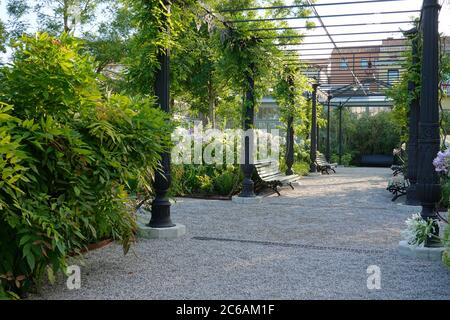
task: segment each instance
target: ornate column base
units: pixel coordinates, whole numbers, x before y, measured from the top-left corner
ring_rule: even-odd
[[[158,228],[170,228],[176,225],[171,221],[170,212],[171,204],[168,199],[154,199],[152,203],[151,210],[152,213],[150,222],[148,224],[149,227]]]
[[[254,182],[249,178],[244,178],[243,183],[242,182],[243,187],[241,192],[239,195],[239,197],[244,198],[251,198],[256,197],[255,193],[254,192]]]
[[[258,204],[262,202],[262,197],[259,196],[249,197],[233,196],[232,198],[232,202],[238,204]]]
[[[186,234],[186,227],[181,224],[176,224],[170,223],[170,226],[158,227],[153,227],[146,223],[149,218],[149,213],[141,209],[141,214],[137,214],[137,226],[138,224],[137,237],[145,239],[175,239],[180,237]]]

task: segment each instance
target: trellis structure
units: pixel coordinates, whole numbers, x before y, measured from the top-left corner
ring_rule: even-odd
[[[314,164],[317,148],[317,98],[319,89],[327,95],[327,157],[330,158],[330,111],[333,105],[333,100],[341,96],[349,87],[354,89],[353,97],[368,97],[381,95],[370,86],[375,83],[375,88],[392,86],[397,79],[392,80],[383,73],[389,64],[402,65],[404,58],[400,53],[406,49],[411,51],[414,57],[413,62],[417,64],[421,53],[421,90],[420,99],[412,99],[409,112],[408,175],[411,185],[407,199],[410,204],[420,203],[422,207],[421,215],[425,219],[437,219],[436,207],[441,195],[439,180],[432,164],[433,159],[440,148],[438,93],[439,89],[439,43],[438,20],[440,6],[437,0],[424,0],[421,8],[413,8],[409,10],[393,11],[388,10],[376,13],[385,16],[417,14],[417,26],[408,18],[387,21],[350,23],[346,24],[335,22],[324,23],[329,19],[372,16],[375,12],[354,12],[343,14],[319,15],[317,7],[343,7],[358,4],[388,3],[402,1],[406,4],[406,0],[360,0],[335,2],[300,5],[226,9],[217,14],[207,7],[203,8],[226,27],[231,29],[238,24],[253,24],[260,21],[290,21],[312,19],[319,21],[317,28],[324,31],[319,34],[276,36],[273,43],[285,53],[285,65],[293,64],[306,67],[305,72],[312,70],[318,71],[317,76],[311,76],[313,90],[311,96],[312,104],[311,145],[311,172],[317,171]],[[379,35],[397,34],[402,36],[386,46],[388,53],[396,55],[381,58],[376,66],[372,62],[370,76],[363,78],[361,67],[350,66],[346,60],[345,50],[347,45],[374,43],[384,41]],[[155,185],[156,196],[152,205],[151,227],[164,228],[173,226],[170,217],[170,204],[166,197],[170,184],[170,154],[163,154],[163,172],[156,174]],[[226,17],[235,12],[256,11],[264,12],[295,7],[309,7],[314,14],[306,17],[268,17],[236,20]],[[169,53],[167,49],[160,57],[161,68],[157,77],[156,92],[161,108],[169,112]],[[247,137],[245,144],[245,163],[242,167],[244,178],[241,197],[254,197],[252,174],[254,169],[250,159],[250,141]],[[327,88],[321,87],[324,71],[316,66],[323,62],[324,57],[332,69],[339,62],[341,66],[331,84]],[[282,28],[249,28],[256,38],[265,39],[265,31],[304,30],[309,31],[307,27],[290,25]],[[252,128],[254,124],[254,103],[250,103],[245,110],[244,130]],[[247,101],[254,101],[254,79],[247,73],[248,90],[246,94]],[[289,119],[287,131],[287,146],[293,146],[293,119]],[[289,174],[293,161],[293,147],[288,147],[287,161]],[[353,28],[353,32],[340,32],[334,33],[330,30],[343,27]],[[370,59],[374,56],[369,51],[357,57]],[[411,95],[415,89],[415,83],[410,83],[409,88]],[[351,40],[337,40],[336,37],[355,37]],[[292,42],[296,38],[312,40],[305,42]],[[360,31],[363,26],[372,27],[370,31]],[[381,26],[391,26],[389,30],[382,30]],[[422,53],[417,49],[422,40]],[[332,54],[322,52],[325,50],[333,50]],[[170,5],[169,0],[164,0],[165,4]],[[400,24],[405,30],[397,29]],[[329,47],[321,47],[326,43]]]

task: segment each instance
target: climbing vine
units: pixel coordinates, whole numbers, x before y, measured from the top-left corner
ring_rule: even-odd
[[[408,139],[408,116],[410,103],[414,99],[420,99],[421,87],[421,72],[422,42],[420,32],[417,35],[408,39],[407,44],[412,45],[413,40],[417,40],[418,46],[417,63],[413,64],[413,58],[411,50],[406,50],[403,54],[405,60],[402,65],[403,68],[408,71],[402,74],[400,81],[387,90],[386,94],[393,100],[394,104],[393,112],[394,118],[400,129],[402,142],[406,142]],[[450,60],[449,55],[445,54],[443,46],[441,44],[441,51],[439,59],[439,106],[446,93],[442,89],[442,85],[448,77],[450,73]],[[445,143],[446,129],[446,124],[448,121],[448,116],[441,107],[441,120],[440,118],[441,133],[444,138],[443,140]],[[411,95],[409,88],[409,83],[414,83],[415,88]]]
[[[137,1],[123,0],[131,16],[131,27],[135,34],[130,43],[130,51],[129,58],[124,61],[127,67],[127,74],[130,84],[127,88],[131,91],[144,94],[152,93],[155,72],[159,67],[158,54],[167,49],[174,49],[177,45],[177,40],[186,28],[185,17],[187,8],[195,3],[195,0],[177,1],[170,5],[168,0],[141,0]]]
[[[250,77],[256,82],[255,90],[256,100],[268,93],[269,89],[273,89],[278,78],[283,76],[285,65],[285,55],[280,48],[282,44],[297,43],[302,40],[302,34],[295,30],[289,29],[282,31],[277,31],[277,27],[286,27],[286,22],[268,21],[258,21],[260,17],[256,11],[239,11],[229,15],[231,20],[253,20],[252,24],[246,23],[240,23],[234,24],[227,37],[224,42],[224,48],[223,69],[227,75],[233,79],[237,91],[244,92],[248,89],[248,77]],[[282,9],[272,11],[270,16],[276,18],[291,16],[301,16],[305,17],[310,14],[310,10],[305,7]],[[236,1],[231,1],[228,7],[241,8],[241,6],[256,6],[256,1],[242,1],[246,4]],[[297,0],[294,4],[303,5],[307,4],[307,1],[301,1]],[[273,1],[273,4],[282,5],[283,1]],[[299,77],[294,86],[300,83],[302,77]],[[283,99],[290,99],[288,91]],[[300,95],[294,94],[294,100],[299,99]],[[312,28],[314,25],[307,21],[307,26]],[[286,109],[287,104],[285,103],[282,109]],[[257,33],[253,30],[261,30]],[[301,87],[295,89],[301,91]]]
[[[406,44],[412,45],[413,41],[417,41],[418,45],[418,50],[416,58],[418,63],[413,64],[413,56],[411,50],[407,50],[403,53],[404,59],[402,66],[407,71],[402,74],[400,81],[395,84],[386,91],[387,96],[393,100],[393,116],[400,129],[401,141],[404,142],[408,140],[408,116],[410,103],[415,99],[419,99],[421,87],[421,56],[422,48],[421,44],[420,33],[408,39]],[[415,85],[415,89],[411,95],[409,88],[409,83],[413,83]]]
[[[302,75],[299,65],[285,65],[283,69],[279,72],[277,77],[278,79],[274,92],[274,96],[280,108],[280,119],[283,123],[287,122],[289,117],[293,117],[295,131],[305,137],[309,135],[310,131],[310,119],[311,107],[307,97],[308,92],[312,92],[312,88],[308,78],[303,73]]]

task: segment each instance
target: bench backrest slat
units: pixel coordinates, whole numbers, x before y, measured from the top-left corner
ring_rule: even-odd
[[[270,160],[266,161],[261,161],[254,164],[258,174],[261,179],[263,179],[275,176],[281,174],[278,161],[274,160]]]
[[[323,154],[318,152],[316,156],[316,160],[315,162],[320,166],[325,166],[330,165]]]

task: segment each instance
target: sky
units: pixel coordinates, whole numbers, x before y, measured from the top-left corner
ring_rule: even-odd
[[[376,14],[377,12],[396,11],[420,10],[422,4],[422,0],[401,0],[392,2],[371,3],[330,6],[317,6],[316,8],[320,16],[350,13],[374,13],[370,15],[333,18],[328,18],[324,17],[323,20],[326,25],[332,24],[388,22],[399,21],[410,21],[412,17],[416,17],[420,16],[420,12],[412,13],[386,14],[387,15]],[[335,27],[327,29],[331,34],[363,32],[372,31],[398,31],[400,28],[406,30],[411,28],[411,24],[399,24],[397,25],[382,25],[343,27]],[[450,0],[438,0],[442,6],[440,17],[440,32],[450,36]],[[314,37],[313,35],[321,34],[325,33],[323,29],[319,27],[314,30],[308,31],[308,37],[305,38],[304,44],[299,48],[330,48],[331,44],[317,45],[307,45],[308,42],[329,42],[329,37]],[[391,37],[398,38],[402,33],[389,33],[365,35],[339,36],[333,36],[334,41],[362,40],[373,39],[373,40]],[[8,18],[6,12],[6,0],[0,0],[0,19],[7,22]],[[355,46],[374,45],[381,44],[381,42],[360,42],[352,44],[336,44],[339,46]],[[331,53],[331,49],[324,49],[315,51],[304,51],[304,52],[320,54],[327,54]],[[340,1],[336,0],[317,0],[316,3],[335,3],[353,1],[353,0]],[[300,26],[304,24],[304,20],[290,20],[291,26]],[[316,19],[312,19],[318,27],[321,24]],[[288,5],[293,0],[287,0]],[[314,58],[311,55],[307,58]],[[5,54],[2,59],[5,60]]]

